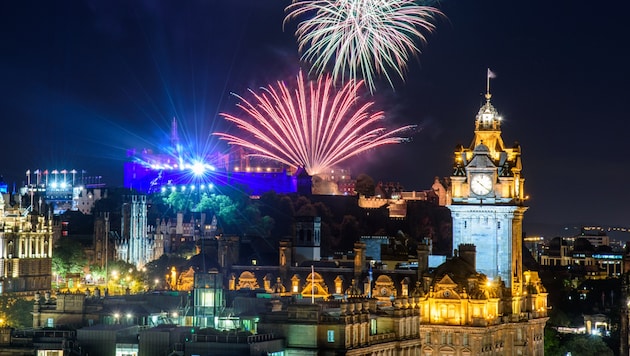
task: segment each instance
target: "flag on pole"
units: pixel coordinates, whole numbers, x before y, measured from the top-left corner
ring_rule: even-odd
[[[487,70],[487,74],[488,78],[496,78],[496,74],[492,71],[491,70],[489,67]]]

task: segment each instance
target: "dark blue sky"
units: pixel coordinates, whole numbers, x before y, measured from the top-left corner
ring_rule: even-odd
[[[84,169],[114,185],[122,184],[122,167],[128,147],[157,147],[166,140],[171,119],[177,116],[186,140],[209,148],[222,147],[209,133],[226,127],[216,113],[235,110],[236,99],[229,95],[294,77],[301,66],[291,28],[282,29],[286,0],[108,1],[6,1],[0,4],[0,114],[2,125],[0,172],[8,183],[24,181],[26,169],[49,168]],[[531,197],[524,224],[528,233],[561,234],[556,227],[581,223],[630,226],[629,160],[627,156],[628,114],[625,103],[630,99],[627,45],[628,33],[621,1],[596,5],[582,1],[514,2],[495,0],[458,1],[444,0],[438,5],[449,19],[441,21],[417,60],[410,65],[406,83],[397,84],[395,91],[382,86],[373,97],[387,113],[390,125],[418,124],[422,128],[408,144],[386,147],[360,159],[354,166],[354,173],[366,172],[378,180],[399,181],[409,190],[429,188],[434,176],[450,176],[454,148],[459,142],[467,146],[473,138],[474,117],[483,101],[486,67],[490,67],[498,76],[492,83],[493,103],[504,117],[503,137],[508,146],[517,140],[522,146],[526,193]]]

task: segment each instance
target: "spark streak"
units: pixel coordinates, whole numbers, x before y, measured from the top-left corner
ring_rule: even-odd
[[[253,152],[252,156],[268,158],[293,167],[303,167],[311,175],[316,175],[355,155],[383,145],[399,143],[406,139],[397,135],[416,126],[406,126],[390,131],[377,124],[385,117],[382,111],[372,112],[373,101],[361,102],[357,94],[364,82],[351,80],[336,92],[331,75],[320,76],[318,80],[307,82],[301,72],[297,77],[297,86],[293,90],[281,81],[276,86],[268,85],[259,93],[249,90],[255,100],[251,102],[236,94],[241,101],[237,106],[245,112],[244,118],[221,112],[223,117],[250,135],[250,139],[226,133],[213,133],[230,144],[243,147]]]
[[[421,52],[415,41],[426,42],[425,32],[431,33],[435,28],[433,21],[441,12],[434,7],[417,5],[414,0],[294,0],[286,9],[285,24],[293,19],[305,17],[297,26],[296,35],[302,60],[311,64],[311,71],[321,75],[330,67],[335,81],[346,82],[346,77],[350,80],[364,79],[369,90],[373,93],[375,89],[374,78],[383,76],[392,87],[394,74],[404,80],[408,60]]]

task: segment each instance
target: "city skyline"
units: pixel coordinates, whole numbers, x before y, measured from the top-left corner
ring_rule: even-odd
[[[15,1],[4,6],[2,26],[2,100],[0,108],[6,134],[0,144],[5,155],[0,171],[9,185],[26,180],[23,172],[39,168],[84,169],[113,185],[121,185],[126,151],[131,148],[158,148],[168,140],[171,119],[177,117],[183,142],[192,142],[204,152],[224,147],[211,133],[228,127],[219,112],[236,113],[237,98],[231,95],[295,77],[301,67],[293,26],[281,27],[288,1],[235,0],[212,4],[199,3],[182,5],[175,2],[46,3],[36,7]],[[523,151],[523,173],[529,208],[523,224],[526,234],[553,233],[559,225],[574,223],[627,226],[629,192],[625,188],[623,100],[630,94],[622,79],[628,76],[628,56],[622,53],[621,9],[609,8],[596,12],[584,2],[552,2],[543,7],[490,0],[471,3],[445,0],[436,4],[447,18],[438,20],[435,32],[429,35],[418,59],[410,62],[405,83],[396,82],[393,90],[386,85],[378,86],[372,98],[386,114],[388,126],[418,125],[420,129],[409,142],[384,148],[349,162],[354,174],[367,173],[378,181],[400,181],[407,190],[429,189],[434,176],[451,176],[455,145],[468,145],[473,137],[475,115],[484,101],[487,67],[497,74],[491,83],[492,103],[505,119],[502,128],[505,143],[519,142]]]

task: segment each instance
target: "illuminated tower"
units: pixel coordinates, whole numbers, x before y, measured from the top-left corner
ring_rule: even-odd
[[[122,238],[117,247],[117,251],[118,257],[126,262],[134,264],[138,268],[140,268],[153,259],[152,242],[148,237],[147,230],[147,215],[146,196],[142,195],[131,195],[123,206],[122,211],[122,221],[121,226]]]
[[[477,252],[477,270],[491,278],[499,278],[511,289],[514,295],[520,295],[523,275],[522,266],[522,224],[523,214],[528,209],[524,205],[524,196],[520,146],[516,144],[511,148],[505,147],[501,135],[501,118],[490,101],[491,96],[489,91],[486,95],[486,102],[476,115],[474,137],[470,147],[457,146],[455,153],[454,171],[451,177],[451,202],[448,206],[451,211],[453,224],[453,246],[464,244],[475,244]]]

